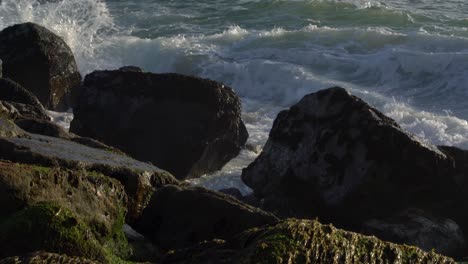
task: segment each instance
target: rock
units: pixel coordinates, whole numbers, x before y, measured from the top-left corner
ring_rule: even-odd
[[[46,108],[60,111],[67,110],[70,106],[71,101],[70,94],[73,88],[81,83],[81,76],[79,72],[73,55],[70,49],[64,41],[58,36],[41,26],[31,23],[25,23],[8,27],[0,32],[0,57],[3,61],[3,75],[17,82],[35,95]]]
[[[4,109],[3,111],[8,113],[11,118],[32,118],[42,120],[50,120],[50,117],[46,113],[44,108],[37,98],[30,92],[17,83],[11,80],[7,79],[0,79],[0,108]]]
[[[242,200],[243,196],[239,189],[235,188],[225,188],[227,189],[223,189],[219,190],[219,192],[224,194],[229,195],[239,200]]]
[[[58,167],[47,167],[0,161],[0,208],[2,208],[2,216],[7,216],[28,207],[43,202],[51,202],[67,208],[81,219],[85,223],[95,230],[99,230],[98,238],[102,240],[112,240],[115,235],[121,232],[127,210],[127,197],[123,187],[120,182],[96,172],[91,172],[84,170],[71,170]]]
[[[96,139],[104,143],[117,148],[140,160],[149,161],[161,168],[167,170],[179,179],[192,178],[221,169],[223,165],[238,154],[248,136],[245,126],[241,119],[240,100],[231,88],[210,80],[176,74],[159,74],[124,71],[96,71],[86,76],[84,83],[78,93],[78,102],[71,125],[70,131],[79,135]]]
[[[456,223],[449,219],[436,217],[429,215],[421,210],[411,209],[400,213],[395,216],[388,219],[374,219],[366,221],[363,225],[362,233],[374,235],[381,239],[396,243],[414,245],[426,251],[436,250],[435,252],[445,255],[463,257],[466,251],[467,247],[463,232]]]
[[[133,66],[126,66],[122,67],[118,69],[119,71],[130,72],[143,72],[143,69],[139,68],[141,67]]]
[[[182,188],[175,186],[165,186],[157,191],[152,198],[150,203],[144,211],[140,221],[135,227],[136,230],[151,240],[157,245],[166,250],[173,249],[178,249],[193,245],[199,242],[216,238],[226,240],[247,229],[277,222],[277,217],[253,207],[247,205],[229,196],[199,187],[190,187]]]
[[[0,100],[5,101],[31,105],[35,107],[41,109],[45,109],[34,94],[27,90],[17,83],[9,79],[0,79]]]
[[[68,169],[95,171],[116,179],[122,183],[128,196],[129,202],[127,220],[129,224],[136,220],[149,201],[154,191],[158,188],[166,184],[179,184],[179,182],[169,173],[149,164],[137,161],[122,154],[89,147],[66,140],[40,135],[29,133],[19,128],[9,120],[3,119],[0,114],[0,159],[8,160],[14,162],[38,165],[49,167],[59,166]]]
[[[78,257],[74,257],[45,252],[35,252],[23,256],[19,256],[11,257],[1,260],[0,259],[0,264],[99,264],[99,262],[94,261],[87,259]]]
[[[323,222],[329,222],[354,230],[359,230],[362,223],[367,219],[386,217],[391,213],[411,207],[426,209],[430,212],[439,211],[447,200],[455,199],[459,188],[453,176],[454,165],[453,160],[434,146],[423,142],[401,129],[397,123],[360,99],[351,95],[343,88],[335,87],[307,95],[297,104],[278,114],[263,151],[255,161],[242,171],[242,180],[251,187],[267,208],[286,216],[313,217],[319,216]]]
[[[399,245],[388,242],[384,242],[374,237],[367,236],[338,229],[330,225],[323,225],[316,221],[306,220],[288,219],[277,224],[248,230],[227,243],[220,243],[216,246],[207,247],[198,245],[194,247],[176,251],[170,251],[161,263],[166,264],[178,264],[189,263],[193,264],[220,263],[268,264],[273,263],[340,263],[344,264],[361,263],[411,263],[415,264],[436,263],[456,264],[453,259],[431,252],[425,252],[418,248],[404,245]],[[213,262],[213,256],[217,262]]]
[[[0,113],[5,117],[11,120],[24,119],[48,120],[50,120],[50,118],[44,110],[45,109],[38,108],[32,105],[13,102],[0,101]]]
[[[93,230],[85,224],[69,210],[64,207],[49,203],[41,203],[25,209],[10,216],[0,222],[0,254],[0,258],[5,258],[10,256],[21,255],[40,250],[61,254],[83,257],[105,263],[113,263],[110,255],[93,235]]]

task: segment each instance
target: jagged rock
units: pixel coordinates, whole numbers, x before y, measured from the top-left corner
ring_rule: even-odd
[[[86,76],[83,86],[78,91],[78,101],[71,126],[70,131],[82,136],[93,138],[122,150],[137,159],[151,162],[161,168],[167,170],[180,179],[196,177],[219,169],[239,153],[248,136],[245,126],[241,119],[240,100],[231,88],[210,80],[176,74],[158,74],[129,71],[96,71]]]
[[[175,186],[165,186],[157,191],[152,198],[150,203],[144,211],[140,221],[134,228],[151,240],[157,245],[166,250],[186,247],[202,241],[216,238],[223,239],[230,239],[235,235],[247,229],[277,222],[277,217],[245,204],[227,195],[212,191],[199,187],[190,187],[182,188]]]
[[[81,83],[81,76],[79,72],[73,55],[67,44],[58,36],[41,26],[31,23],[25,23],[8,27],[0,32],[0,57],[3,61],[3,75],[17,82],[34,94],[45,107],[49,109],[60,110],[66,110],[70,105],[70,94],[73,88]]]
[[[11,80],[7,79],[0,79],[0,105],[1,111],[7,113],[9,117],[14,119],[21,118],[32,118],[40,120],[50,120],[50,117],[46,113],[44,108],[37,98],[30,92],[17,83]]]
[[[379,238],[384,240],[402,244],[404,243],[416,246],[427,251],[435,250],[435,252],[445,255],[463,257],[467,246],[463,233],[459,226],[450,219],[435,217],[417,209],[410,209],[396,215],[387,219],[374,219],[366,221],[363,225],[362,233],[375,235]]]
[[[35,252],[23,256],[19,256],[11,257],[4,259],[0,260],[0,264],[99,264],[99,262],[94,261],[87,259],[78,257],[74,257],[65,255],[61,255],[53,253],[43,252]]]
[[[65,207],[50,203],[39,203],[6,217],[2,216],[0,223],[0,258],[25,254],[36,251],[44,251],[88,258],[94,260],[105,263],[114,263],[112,260],[112,254],[107,251],[94,235],[95,231],[87,225],[78,217]]]
[[[268,140],[261,155],[243,171],[242,180],[254,190],[256,196],[260,198],[266,208],[287,215],[310,217],[319,216],[321,220],[356,230],[368,219],[384,217],[396,211],[400,211],[410,207],[426,209],[430,212],[441,210],[447,200],[455,199],[458,187],[453,175],[454,161],[434,146],[423,142],[401,129],[397,123],[360,99],[351,95],[343,88],[335,87],[307,95],[298,103],[287,110],[280,112],[274,123]]]
[[[239,200],[242,200],[243,196],[240,190],[236,188],[225,188],[227,189],[223,189],[219,190],[219,192],[224,194],[229,195]]]
[[[27,207],[42,202],[52,202],[69,209],[87,224],[99,230],[101,237],[112,237],[118,230],[122,228],[127,210],[127,197],[123,187],[120,182],[96,172],[91,172],[84,170],[71,170],[58,167],[47,167],[0,161],[0,208],[2,208],[2,216],[8,216]]]
[[[122,183],[128,196],[129,202],[127,220],[130,224],[137,219],[149,201],[154,191],[158,188],[166,184],[179,184],[179,182],[169,173],[149,164],[138,161],[121,154],[100,149],[92,148],[66,140],[26,132],[18,127],[10,121],[0,117],[0,159],[8,160],[19,163],[34,164],[50,167],[58,166],[69,169],[85,169],[89,171],[96,171],[108,176],[116,179]]]
[[[162,264],[179,264],[188,263],[195,264],[216,263],[235,264],[240,263],[244,264],[299,263],[340,263],[344,264],[361,263],[390,263],[401,264],[405,263],[420,264],[434,263],[441,264],[445,263],[456,264],[453,259],[431,252],[425,252],[415,247],[384,242],[374,237],[367,236],[338,229],[330,225],[323,225],[316,221],[289,219],[277,224],[248,230],[227,243],[210,243],[211,247],[201,245],[181,250],[169,252],[163,259]]]

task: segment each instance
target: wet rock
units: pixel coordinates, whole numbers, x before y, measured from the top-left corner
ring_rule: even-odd
[[[289,109],[279,113],[273,125],[268,141],[259,157],[243,171],[242,180],[254,190],[256,196],[260,198],[265,206],[284,215],[306,217],[317,217],[326,222],[331,222],[357,231],[366,219],[382,217],[409,207],[428,209],[429,212],[442,210],[446,200],[454,200],[459,189],[453,175],[454,161],[434,146],[423,142],[405,131],[394,121],[360,99],[351,95],[343,88],[335,87],[307,95],[298,103]]]
[[[179,179],[192,178],[221,169],[228,161],[237,155],[248,137],[247,131],[241,119],[240,100],[232,89],[214,81],[176,74],[158,74],[129,71],[96,71],[86,76],[83,87],[78,91],[78,103],[75,109],[75,117],[71,124],[70,131],[81,136],[90,137],[117,148],[140,160],[149,161],[161,168],[169,171]]]
[[[400,213],[388,219],[373,219],[365,222],[362,229],[362,233],[374,235],[381,239],[397,243],[404,243],[416,246],[427,251],[435,250],[435,252],[445,255],[463,257],[466,251],[466,243],[463,232],[457,224],[450,219],[435,217],[428,214],[421,210],[415,209],[411,209]]]
[[[27,208],[12,215],[0,222],[0,254],[0,258],[5,258],[10,256],[21,255],[40,250],[61,254],[83,257],[105,263],[112,263],[110,255],[93,235],[93,230],[83,222],[74,214],[66,208],[50,203],[41,203]]]
[[[88,225],[99,231],[99,237],[105,240],[113,237],[115,233],[122,228],[127,210],[127,197],[121,183],[100,173],[83,170],[71,170],[58,167],[47,167],[23,164],[4,161],[0,161],[0,208],[2,208],[2,216],[7,216],[30,206],[43,202],[52,202],[70,210]]]
[[[35,252],[33,253],[27,254],[23,256],[19,256],[11,257],[4,259],[0,260],[0,264],[100,264],[98,262],[83,258],[57,254],[45,252]]]
[[[189,263],[193,264],[212,263],[232,263],[259,264],[282,263],[341,263],[345,264],[358,263],[451,263],[456,263],[453,259],[431,252],[427,252],[415,247],[384,242],[374,237],[367,236],[338,229],[330,225],[323,225],[316,221],[289,219],[276,224],[248,230],[226,243],[219,243],[215,245],[210,242],[211,247],[202,244],[189,248],[169,252],[161,263],[168,264],[178,264]]]
[[[19,128],[13,122],[0,117],[0,159],[21,163],[39,165],[47,167],[52,167],[57,166],[68,169],[82,169],[99,172],[105,175],[116,179],[122,183],[128,196],[129,202],[127,220],[130,224],[137,219],[149,201],[154,191],[158,188],[166,184],[179,184],[179,182],[169,173],[149,164],[135,160],[119,153],[116,153],[105,150],[88,147],[68,140],[29,133]]]
[[[72,89],[80,84],[81,80],[81,76],[79,72],[73,55],[67,44],[58,36],[41,26],[31,23],[25,23],[8,27],[0,32],[0,56],[3,61],[3,75],[17,82],[35,95],[46,108],[60,111],[65,110],[70,106],[70,96]]]
[[[182,188],[175,186],[167,186],[158,190],[152,198],[150,203],[144,211],[140,221],[134,228],[151,240],[157,245],[166,250],[186,247],[205,240],[210,240],[216,238],[226,240],[247,229],[277,222],[277,217],[245,204],[229,196],[199,187],[188,187]]]

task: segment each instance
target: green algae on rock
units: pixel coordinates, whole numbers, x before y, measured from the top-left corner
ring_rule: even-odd
[[[388,242],[384,242],[374,237],[341,230],[329,225],[325,225],[313,220],[306,220],[288,219],[274,226],[252,229],[247,231],[240,235],[238,242],[243,248],[239,263],[266,263],[270,264],[277,263],[389,263],[425,263],[456,263],[451,259],[432,252],[425,252],[418,248],[405,245],[399,245]]]
[[[12,255],[19,255],[40,250],[75,256],[80,256],[110,264],[111,254],[108,249],[104,248],[94,236],[91,228],[84,223],[69,210],[65,208],[51,203],[40,203],[18,212],[12,215],[0,223],[0,243],[2,246],[0,249],[0,257],[8,257]]]
[[[166,184],[181,184],[171,174],[150,164],[135,160],[125,155],[101,149],[93,148],[67,140],[46,136],[29,133],[21,129],[12,122],[0,116],[0,159],[9,160],[15,162],[31,164],[35,164],[48,167],[54,167],[59,166],[63,168],[74,169],[84,169],[90,171],[96,171],[108,176],[116,179],[123,184],[129,200],[127,220],[130,223],[137,219],[149,201],[154,191],[158,188]]]
[[[371,236],[367,236],[338,229],[330,225],[324,225],[314,220],[287,219],[277,224],[248,230],[230,241],[220,243],[215,241],[209,243],[205,242],[191,248],[169,252],[163,259],[162,264],[183,264],[187,263],[196,264],[218,263],[241,264],[311,264],[316,263],[351,264],[360,263],[365,264],[370,263],[415,264],[456,264],[453,259],[431,252],[427,252],[415,247],[404,245],[399,245],[383,241]]]
[[[53,253],[43,252],[36,252],[28,254],[21,256],[15,256],[0,260],[0,264],[99,264],[99,262],[93,261],[85,258],[68,256],[66,255],[61,255]]]

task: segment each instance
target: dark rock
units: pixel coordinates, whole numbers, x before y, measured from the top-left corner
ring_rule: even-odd
[[[72,137],[65,129],[49,121],[42,120],[36,119],[19,119],[15,120],[15,124],[24,130],[31,133],[43,135],[65,139],[71,139]]]
[[[53,202],[70,210],[88,225],[94,227],[99,230],[99,237],[112,237],[117,230],[122,228],[127,210],[127,197],[123,187],[118,181],[96,172],[91,172],[84,170],[72,170],[55,167],[47,167],[0,161],[0,206],[3,218],[27,207],[44,201]]]
[[[118,69],[119,71],[130,72],[143,72],[143,69],[139,68],[141,67],[133,66],[126,66],[122,67]]]
[[[32,105],[13,102],[0,101],[0,111],[3,116],[11,120],[21,119],[28,118],[26,119],[46,120],[50,120],[50,118],[47,114],[43,108],[39,108]]]
[[[144,211],[140,221],[134,228],[163,249],[177,249],[193,245],[199,242],[216,238],[221,239],[230,239],[235,235],[247,229],[277,222],[277,218],[256,208],[247,205],[229,196],[199,187],[190,187],[182,188],[175,186],[165,186],[157,191],[152,198],[150,203]]]
[[[45,28],[41,26],[31,23],[25,23],[8,27],[0,32],[0,57],[3,61],[3,75],[17,82],[35,95],[46,108],[56,110],[66,110],[70,105],[70,94],[73,88],[81,83],[81,76],[79,72],[73,55],[70,49],[62,39]]]
[[[158,188],[166,184],[179,184],[179,182],[169,173],[149,164],[137,161],[119,153],[112,152],[105,150],[88,147],[68,140],[40,135],[25,132],[10,121],[2,118],[0,114],[0,159],[9,160],[14,162],[39,165],[49,167],[58,166],[69,169],[85,169],[89,171],[95,171],[116,179],[124,185],[129,200],[127,220],[130,224],[137,219],[149,201],[154,191]]]
[[[36,252],[28,254],[23,256],[19,256],[11,257],[4,259],[0,260],[0,264],[100,264],[98,262],[83,258],[57,254],[53,253],[43,252]]]
[[[42,105],[39,101],[34,94],[27,90],[17,83],[9,79],[0,79],[0,100],[5,101],[31,105],[35,107],[40,109],[44,109]]]
[[[228,188],[226,189],[222,189],[218,191],[221,193],[226,194],[231,196],[241,201],[243,196],[239,189],[235,188]]]
[[[3,111],[8,113],[9,117],[14,119],[21,118],[33,118],[41,120],[50,120],[50,118],[47,114],[44,108],[37,98],[30,92],[17,83],[11,80],[7,79],[0,79],[0,107],[4,109]]]
[[[162,264],[188,264],[223,263],[235,264],[239,263],[252,264],[291,263],[340,263],[344,264],[363,263],[411,263],[415,264],[436,263],[456,264],[453,259],[431,252],[425,252],[418,248],[404,245],[399,245],[388,242],[384,242],[376,238],[341,230],[329,225],[323,225],[316,221],[289,219],[274,225],[255,228],[246,231],[230,241],[214,243],[214,242],[202,243],[193,247],[169,252],[163,259]]]
[[[467,245],[462,231],[456,223],[449,219],[445,219],[429,215],[421,210],[411,209],[400,213],[392,218],[380,220],[376,219],[368,220],[363,224],[362,233],[375,235],[379,238],[384,240],[402,244],[404,243],[416,246],[426,251],[436,250],[434,251],[444,255],[462,257],[465,255]]]
[[[66,208],[50,203],[40,203],[18,212],[8,217],[0,223],[0,258],[21,255],[40,250],[61,254],[83,257],[105,263],[112,263],[110,255],[93,235],[93,230],[79,219],[78,217]]]
[[[368,219],[385,217],[394,212],[413,207],[425,209],[430,212],[440,210],[447,200],[455,199],[458,187],[453,175],[454,162],[434,146],[423,142],[401,129],[397,123],[360,99],[351,95],[343,88],[335,87],[307,95],[298,103],[289,109],[278,114],[263,151],[258,158],[243,171],[242,179],[249,186],[268,208],[287,216],[313,217],[358,231],[362,223]]]
[[[86,76],[83,87],[80,87],[74,119],[71,124],[71,131],[79,135],[96,139],[104,143],[115,147],[140,160],[149,161],[170,172],[180,179],[195,177],[217,170],[238,154],[248,136],[245,126],[241,120],[240,101],[232,89],[214,81],[175,74],[159,74],[123,71],[96,71]]]

